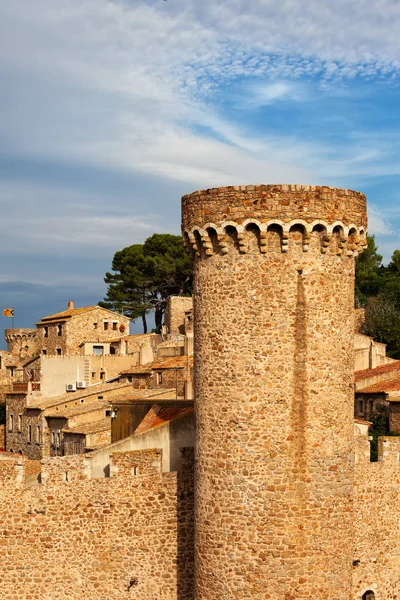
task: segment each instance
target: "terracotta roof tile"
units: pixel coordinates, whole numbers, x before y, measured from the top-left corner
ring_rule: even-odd
[[[30,397],[28,401],[27,409],[36,409],[45,410],[61,404],[68,404],[75,400],[92,396],[96,396],[99,394],[108,394],[112,392],[131,388],[131,384],[115,382],[111,382],[107,383],[101,383],[89,386],[83,389],[78,389],[73,392],[67,392],[58,396],[48,398],[38,397]]]
[[[359,371],[355,371],[355,380],[356,382],[360,380],[365,379],[379,375],[384,373],[393,372],[400,370],[400,360],[394,362],[379,366],[375,368],[371,369],[366,369]]]
[[[193,407],[181,407],[177,406],[167,407],[162,407],[154,405],[139,425],[135,432],[135,433],[143,433],[153,429],[164,424],[189,415],[193,413]]]
[[[92,310],[96,308],[102,308],[97,305],[93,306],[85,307],[70,309],[57,313],[48,316],[42,317],[40,322],[46,322],[50,320],[60,320],[67,319],[72,317]]]
[[[361,389],[357,390],[358,393],[388,393],[393,392],[400,391],[400,375],[395,379],[387,380],[379,382]]]
[[[106,418],[101,420],[89,423],[78,425],[69,429],[67,428],[61,430],[66,434],[80,434],[87,435],[95,433],[99,433],[105,431],[111,430],[111,418]]]
[[[125,370],[120,373],[122,374],[143,374],[150,373],[155,370],[172,369],[182,369],[193,366],[193,355],[187,356],[188,355],[178,356],[179,357],[161,358],[157,359],[152,362],[145,365],[141,365],[133,367],[129,370]]]

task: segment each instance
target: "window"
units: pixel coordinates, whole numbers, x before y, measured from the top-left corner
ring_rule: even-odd
[[[96,323],[95,321],[93,324],[94,329],[97,329],[98,325],[97,321]]]
[[[112,328],[114,331],[117,330],[118,324],[117,322],[113,322],[112,324]]]
[[[369,401],[369,405],[370,415],[374,410],[374,401],[372,400]]]
[[[102,371],[100,373],[100,380],[105,380],[105,373],[106,372]]]
[[[44,329],[44,337],[47,338],[48,338],[48,336],[49,330],[47,326],[45,326]]]
[[[58,447],[60,446],[60,432],[56,431],[51,433],[51,442],[53,446]]]
[[[22,430],[22,416],[20,413],[18,416],[18,431],[21,432]]]
[[[47,354],[47,350],[46,349],[42,349],[42,355],[46,355]]]
[[[159,386],[162,382],[162,372],[157,372],[157,383]]]
[[[362,414],[363,414],[364,410],[364,404],[363,400],[359,400],[359,413]]]
[[[92,371],[91,376],[93,380],[96,376],[96,372]]]
[[[57,355],[61,355],[62,353],[62,352],[61,348],[56,348],[56,351]]]
[[[15,367],[6,367],[7,375],[11,376],[12,378],[14,375]]]
[[[104,329],[106,332],[109,328],[109,324],[108,322],[104,322],[103,325],[104,325]]]
[[[94,345],[93,348],[93,354],[96,355],[103,355],[104,353],[104,347],[101,345]]]
[[[58,336],[62,336],[62,324],[58,324],[60,325],[57,325],[57,334]]]
[[[112,411],[110,410],[106,410],[105,413],[105,417],[111,417],[111,415]]]
[[[12,432],[14,427],[14,416],[15,415],[11,414],[9,416],[9,431]]]
[[[29,425],[28,428],[28,440],[30,444],[32,441],[32,425]]]

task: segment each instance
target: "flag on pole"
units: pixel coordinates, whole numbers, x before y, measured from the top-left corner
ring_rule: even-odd
[[[7,308],[3,310],[3,316],[10,317],[14,318],[14,309],[12,308]]]

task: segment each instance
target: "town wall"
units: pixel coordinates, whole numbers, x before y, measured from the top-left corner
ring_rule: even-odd
[[[26,488],[25,483],[25,461],[21,456],[19,460],[0,460],[0,513],[3,532],[0,541],[0,565],[2,576],[0,599],[5,600],[109,600],[192,600],[193,578],[193,481],[191,474],[192,453],[186,452],[186,468],[184,473],[161,473],[161,452],[156,450],[115,454],[111,458],[111,478],[91,479],[90,462],[81,456],[66,457],[43,460],[39,484]]]
[[[354,258],[365,247],[366,207],[364,194],[324,187],[278,185],[219,188],[198,192],[182,198],[184,241],[195,260],[194,273],[196,440],[196,600],[243,600],[267,598],[274,600],[350,600],[353,546],[352,531],[353,455],[354,299]]]
[[[359,437],[356,441],[353,521],[354,548],[353,563],[353,600],[360,600],[368,589],[373,591],[377,600],[397,600],[400,596],[400,538],[399,534],[400,500],[399,488],[400,484],[400,438],[392,437],[379,437],[378,462],[370,462],[370,451],[368,437]]]
[[[171,336],[184,335],[185,331],[185,313],[193,308],[193,297],[177,296],[169,296],[164,315],[164,324],[167,330],[167,334]]]

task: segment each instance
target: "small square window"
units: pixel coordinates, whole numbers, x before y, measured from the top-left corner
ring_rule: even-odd
[[[105,373],[106,372],[102,371],[100,373],[100,380],[105,380]]]
[[[108,322],[104,322],[103,325],[104,325],[104,329],[105,331],[109,329],[109,324]]]
[[[58,325],[57,326],[57,334],[58,336],[62,336],[62,325],[60,324]]]
[[[42,349],[42,355],[46,355],[47,354],[47,350],[46,349]]]
[[[47,338],[48,338],[48,333],[49,331],[47,326],[45,327],[44,328],[44,337]]]
[[[92,371],[91,376],[93,380],[96,376],[96,372]]]
[[[57,355],[61,355],[62,353],[62,352],[61,348],[56,348],[56,351]]]
[[[118,326],[118,323],[117,322],[113,322],[112,327],[112,328],[114,331],[117,330]]]
[[[93,324],[94,329],[97,329],[98,325],[97,321],[96,323],[95,321]]]

